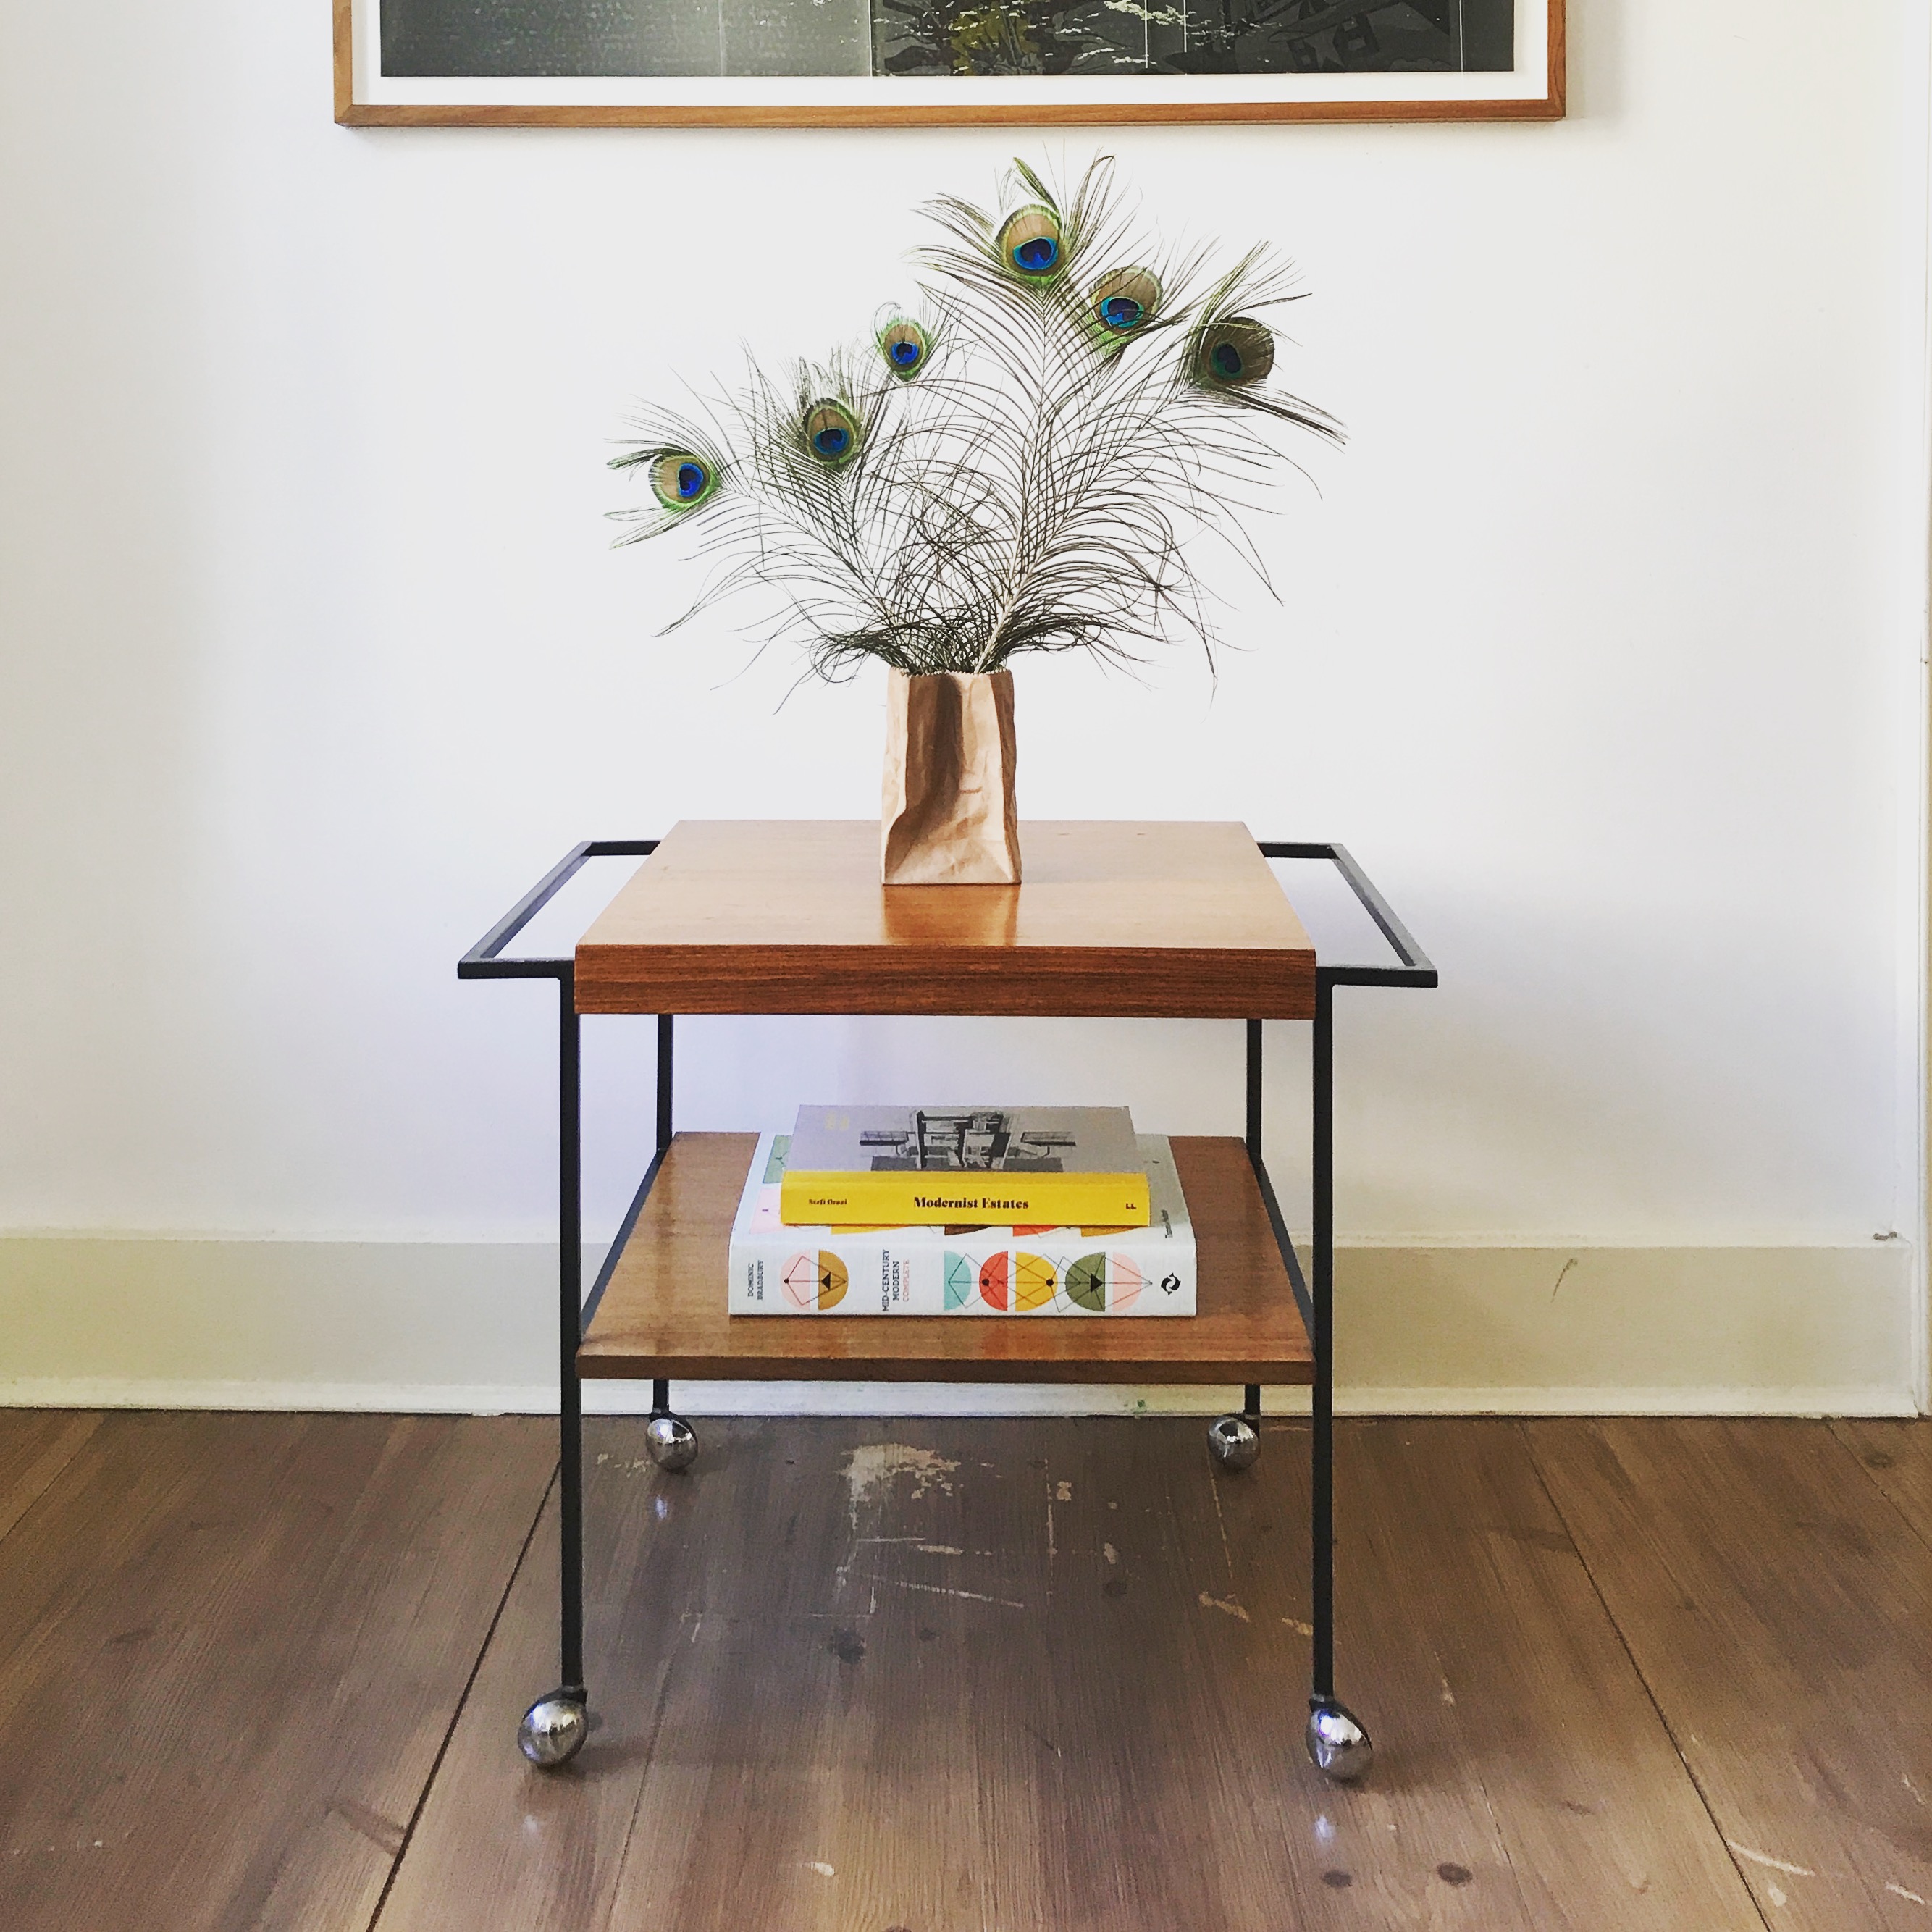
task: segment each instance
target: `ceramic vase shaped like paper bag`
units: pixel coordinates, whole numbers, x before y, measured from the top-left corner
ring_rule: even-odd
[[[1022,875],[1014,783],[1016,754],[1011,672],[908,674],[888,671],[886,740],[882,808],[882,877],[884,884],[1015,884]]]

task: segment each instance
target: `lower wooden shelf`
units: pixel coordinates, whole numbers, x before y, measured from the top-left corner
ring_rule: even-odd
[[[725,1309],[730,1229],[757,1143],[754,1134],[677,1134],[578,1352],[578,1370],[584,1378],[1304,1384],[1313,1381],[1313,1353],[1243,1142],[1234,1138],[1175,1138],[1171,1143],[1197,1238],[1199,1312],[1192,1318],[946,1318],[728,1316]]]

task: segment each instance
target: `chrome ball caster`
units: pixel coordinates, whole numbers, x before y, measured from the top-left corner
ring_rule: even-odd
[[[1318,1770],[1330,1779],[1340,1782],[1352,1782],[1366,1774],[1373,1762],[1373,1746],[1368,1733],[1344,1706],[1332,1700],[1312,1699],[1305,1735],[1308,1756]]]
[[[686,1471],[696,1461],[699,1444],[694,1432],[683,1419],[668,1414],[651,1416],[646,1427],[647,1449],[653,1462],[661,1468],[673,1474]]]
[[[581,1750],[589,1731],[587,1704],[582,1692],[566,1688],[555,1690],[536,1700],[524,1714],[518,1729],[518,1747],[527,1760],[538,1768],[555,1769],[568,1762]]]
[[[1216,1463],[1230,1472],[1246,1471],[1257,1460],[1260,1447],[1259,1433],[1253,1422],[1240,1414],[1222,1416],[1210,1425],[1208,1432],[1208,1446]]]

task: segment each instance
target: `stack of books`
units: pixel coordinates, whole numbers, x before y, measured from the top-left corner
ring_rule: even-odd
[[[1195,1238],[1167,1139],[1136,1134],[1126,1108],[848,1108],[802,1107],[792,1132],[761,1136],[732,1229],[729,1308],[733,1315],[1177,1316],[1196,1312]]]

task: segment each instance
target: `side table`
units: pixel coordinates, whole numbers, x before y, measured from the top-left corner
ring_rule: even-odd
[[[698,1439],[670,1401],[674,1378],[1238,1384],[1243,1408],[1210,1426],[1210,1449],[1228,1468],[1255,1461],[1263,1384],[1312,1384],[1312,1681],[1305,1741],[1312,1762],[1332,1778],[1359,1777],[1372,1760],[1369,1734],[1334,1693],[1333,1542],[1333,995],[1339,986],[1435,987],[1435,968],[1342,846],[1256,840],[1235,824],[1036,821],[1022,826],[1025,882],[1016,886],[882,886],[878,877],[878,826],[869,821],[680,821],[663,840],[586,842],[568,853],[458,964],[460,979],[553,978],[559,986],[561,1684],[530,1706],[518,1733],[525,1756],[543,1767],[567,1762],[588,1735],[588,1696],[583,1653],[582,1378],[650,1380],[651,1454],[672,1471],[689,1466]],[[1237,1018],[1246,1026],[1246,1135],[1173,1141],[1198,1246],[1198,1314],[1173,1319],[730,1316],[725,1312],[729,1230],[756,1136],[674,1131],[674,1016],[681,1012]],[[655,1014],[657,1019],[656,1149],[587,1299],[582,1293],[579,1017],[584,1013]],[[1264,1021],[1306,1020],[1312,1024],[1312,1253],[1304,1275],[1262,1154]],[[1337,869],[1401,962],[1395,966],[1322,963],[1268,860],[1325,860]],[[502,958],[503,950],[588,859],[612,855],[646,860],[567,958]]]

